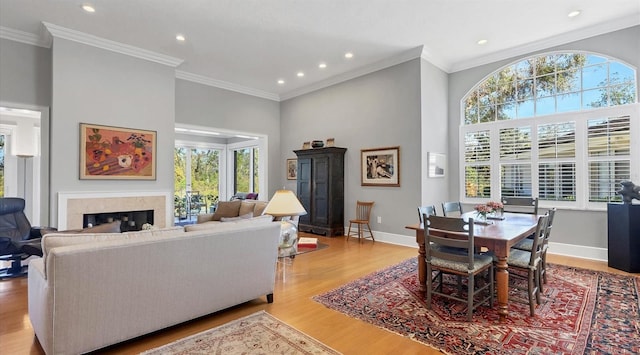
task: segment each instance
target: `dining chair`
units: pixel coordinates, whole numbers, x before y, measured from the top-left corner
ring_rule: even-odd
[[[538,198],[528,197],[502,197],[501,201],[503,205],[503,212],[519,213],[523,213],[537,215],[538,213]]]
[[[357,225],[357,230],[358,240],[361,241],[366,238],[364,235],[364,227],[366,226],[372,240],[375,241],[370,225],[370,216],[371,212],[374,202],[357,201],[356,208],[356,218],[349,221],[348,231],[346,235],[347,241],[352,231],[352,226],[353,224]]]
[[[418,206],[418,212],[419,220],[421,224],[425,221],[423,217],[426,213],[426,215],[437,215],[436,213],[436,209],[435,205],[427,205],[423,206]]]
[[[432,296],[436,295],[458,301],[467,304],[467,320],[472,321],[473,311],[479,306],[487,302],[493,307],[494,284],[493,261],[492,255],[474,254],[474,225],[473,218],[469,218],[468,222],[460,218],[433,216],[426,216],[424,232],[426,251],[427,298],[426,303],[427,309],[431,309]],[[454,275],[460,278],[466,277],[467,281],[466,297],[462,298],[461,285],[459,281],[455,292],[448,283],[446,288],[443,276],[446,274]],[[485,274],[484,284],[476,283],[476,276]],[[486,296],[482,296],[483,291],[486,291]],[[435,270],[436,275],[432,276]]]
[[[461,202],[458,201],[454,202],[443,202],[442,204],[443,216],[448,217],[453,217],[455,213],[456,215],[460,217],[463,213]]]
[[[527,280],[527,290],[529,307],[531,316],[535,316],[535,306],[541,304],[541,280],[542,254],[545,236],[546,227],[548,222],[548,215],[539,216],[531,251],[527,251],[513,248],[511,248],[507,262],[509,266],[509,275],[519,278],[523,278]],[[514,290],[519,287],[513,286]],[[522,274],[526,272],[526,275]]]
[[[544,292],[543,285],[547,283],[546,266],[546,258],[549,240],[553,223],[554,217],[556,212],[556,208],[552,208],[547,212],[548,218],[547,224],[545,232],[545,236],[542,253],[541,275],[542,277],[541,292]],[[527,251],[531,251],[533,246],[533,239],[527,238],[515,244],[513,248]]]

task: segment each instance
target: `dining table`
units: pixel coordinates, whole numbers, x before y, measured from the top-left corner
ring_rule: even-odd
[[[511,247],[535,232],[539,216],[532,214],[504,212],[501,219],[488,219],[486,223],[476,221],[476,212],[466,212],[461,217],[466,220],[474,218],[474,246],[479,247],[484,247],[493,252],[497,260],[496,267],[497,311],[501,322],[505,321],[508,315],[509,274],[507,261]],[[427,279],[426,270],[426,256],[424,226],[420,222],[404,227],[415,231],[417,243],[419,247],[418,256],[418,278],[420,286],[420,291],[425,292]]]

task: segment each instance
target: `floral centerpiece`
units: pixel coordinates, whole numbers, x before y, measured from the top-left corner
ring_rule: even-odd
[[[478,216],[481,221],[486,221],[488,214],[498,214],[499,219],[502,215],[503,203],[499,202],[490,201],[485,204],[479,204],[474,207],[476,211],[476,215]]]

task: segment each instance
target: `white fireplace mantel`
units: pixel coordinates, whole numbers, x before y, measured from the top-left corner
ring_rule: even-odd
[[[120,192],[58,192],[58,230],[78,229],[82,228],[83,218],[84,214],[104,213],[135,210],[154,210],[154,225],[161,228],[173,225],[172,197],[172,193],[168,191],[124,191]]]

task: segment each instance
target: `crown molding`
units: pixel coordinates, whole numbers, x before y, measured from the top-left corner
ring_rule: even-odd
[[[50,38],[35,35],[31,33],[13,29],[6,27],[0,25],[0,38],[14,41],[45,48],[50,48],[51,44]]]
[[[359,68],[345,73],[339,74],[329,78],[301,88],[290,91],[284,94],[280,95],[280,100],[283,101],[289,99],[315,91],[368,74],[421,57],[423,50],[423,46],[419,46],[403,52],[399,54]]]
[[[154,62],[173,67],[176,67],[182,63],[183,59],[176,58],[143,49],[129,45],[109,40],[81,32],[45,22],[43,24],[48,32],[54,37],[60,38],[84,44],[122,54]]]
[[[600,24],[565,33],[545,39],[529,43],[525,45],[511,48],[468,60],[458,62],[451,65],[448,73],[456,72],[522,55],[528,54],[560,45],[623,29],[638,25],[640,25],[640,17],[636,14]]]
[[[275,101],[280,101],[279,95],[274,93],[264,91],[224,81],[215,79],[208,77],[179,70],[176,70],[176,78],[185,80],[205,85],[227,90]]]

